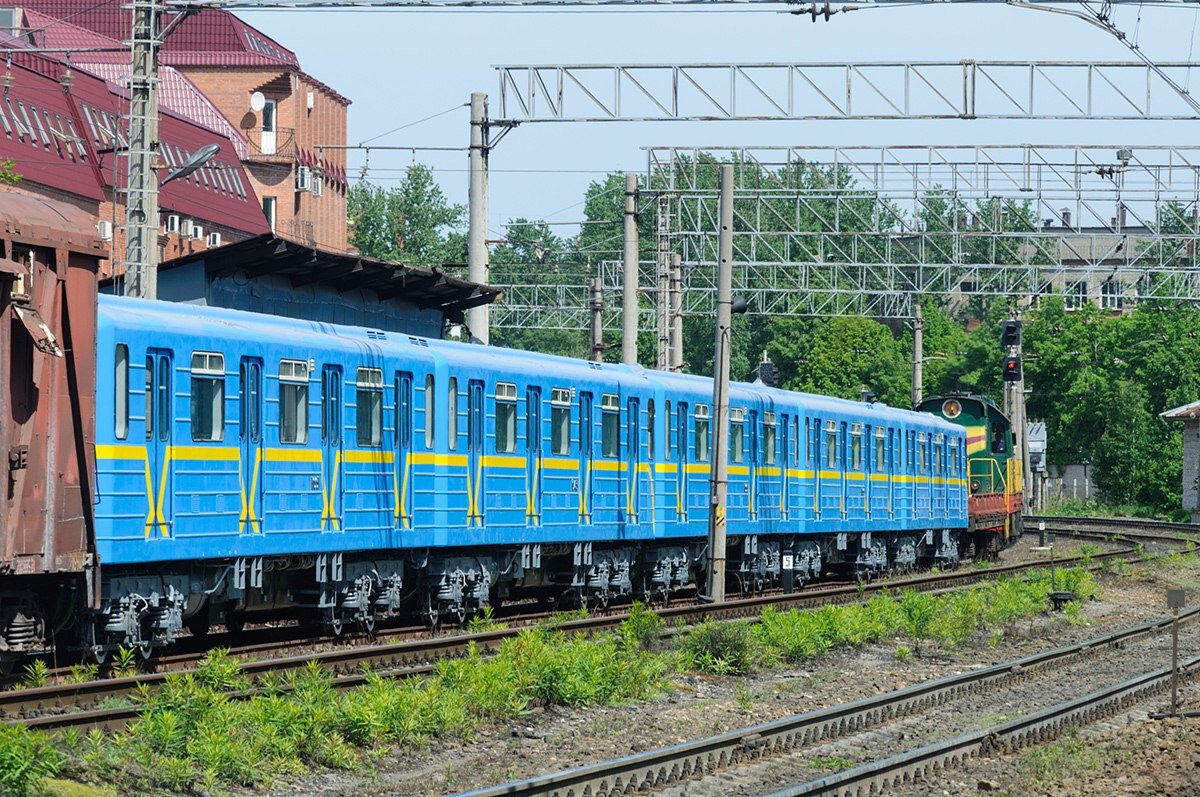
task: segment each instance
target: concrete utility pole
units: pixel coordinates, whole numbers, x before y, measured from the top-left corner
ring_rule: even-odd
[[[720,216],[714,366],[712,426],[713,443],[710,476],[710,503],[708,545],[709,557],[707,598],[713,602],[725,601],[726,559],[726,523],[728,456],[728,428],[730,372],[730,338],[732,311],[733,203],[733,164],[721,164],[719,187],[719,210]]]
[[[589,301],[590,321],[591,353],[591,360],[595,362],[603,362],[603,352],[605,347],[603,339],[603,296],[601,279],[597,277],[590,280],[590,297]]]
[[[125,292],[127,296],[157,299],[158,229],[159,224],[158,179],[154,163],[158,142],[158,56],[161,6],[154,0],[132,0],[129,149],[126,195],[126,221]]]
[[[469,218],[468,247],[468,277],[473,282],[485,284],[488,280],[487,220],[488,214],[488,134],[488,99],[485,93],[472,93],[470,100],[469,196],[468,202]],[[485,345],[490,341],[490,306],[485,304],[468,310],[467,320],[472,335]]]
[[[914,301],[912,377],[912,405],[915,409],[921,402],[923,398],[923,316],[919,295],[914,295]]]
[[[683,369],[683,324],[682,301],[682,256],[673,252],[670,257],[670,348],[669,368],[672,372],[681,373]]]
[[[636,210],[638,191],[638,177],[636,173],[626,173],[624,225],[623,282],[622,305],[622,364],[637,364],[639,261],[639,246]]]

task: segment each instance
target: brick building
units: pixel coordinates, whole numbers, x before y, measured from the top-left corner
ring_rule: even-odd
[[[192,14],[174,27],[161,48],[161,106],[227,137],[239,155],[267,224],[279,234],[304,244],[336,252],[347,252],[346,191],[345,150],[324,148],[346,144],[348,99],[301,69],[296,54],[227,11],[208,9]],[[127,78],[129,57],[119,44],[129,38],[130,12],[119,0],[30,0],[14,11],[13,23],[35,47],[88,49],[73,56],[71,64],[120,84]],[[251,106],[256,92],[263,98],[261,110]],[[112,52],[97,52],[108,46]]]

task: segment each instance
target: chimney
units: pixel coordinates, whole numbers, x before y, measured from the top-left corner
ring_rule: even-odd
[[[1127,208],[1123,202],[1117,202],[1117,222],[1120,229],[1124,229],[1127,225]]]
[[[1069,208],[1062,208],[1061,211],[1062,226],[1065,228],[1069,228],[1071,225],[1071,212]]]

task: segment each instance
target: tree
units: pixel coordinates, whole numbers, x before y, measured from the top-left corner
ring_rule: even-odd
[[[351,188],[348,197],[348,215],[352,226],[351,243],[365,256],[409,264],[439,266],[448,263],[463,263],[466,259],[466,236],[460,231],[466,219],[465,206],[449,204],[428,167],[415,163],[408,169],[398,188],[388,189],[362,181]]]

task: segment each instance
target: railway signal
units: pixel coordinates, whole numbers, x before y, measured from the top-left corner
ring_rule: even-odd
[[[1019,382],[1022,378],[1022,368],[1020,356],[1010,356],[1003,359],[1002,366],[1002,374],[1004,382]]]
[[[1021,333],[1022,325],[1020,320],[1006,320],[1002,326],[1001,345],[1006,348],[1017,347],[1021,345]]]

